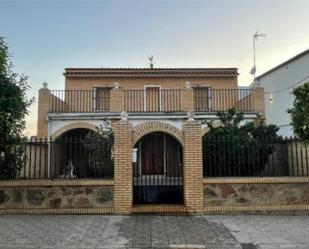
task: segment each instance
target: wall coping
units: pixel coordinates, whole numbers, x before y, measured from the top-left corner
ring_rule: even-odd
[[[291,205],[256,205],[240,206],[234,205],[236,206],[205,206],[203,212],[208,213],[216,213],[216,214],[220,213],[241,212],[272,212],[299,211],[308,211],[309,209],[309,205],[298,204],[295,204]]]
[[[263,184],[267,183],[272,184],[272,183],[276,184],[283,183],[309,183],[309,177],[229,177],[227,178],[204,178],[203,181],[204,184],[247,184],[245,183],[252,184]]]
[[[52,186],[110,186],[114,185],[114,180],[110,179],[103,179],[105,180],[99,179],[57,179],[53,180],[49,179],[31,179],[27,180],[8,180],[0,181],[0,187],[31,187]]]
[[[114,213],[114,209],[110,207],[104,207],[100,208],[59,208],[47,209],[43,208],[31,209],[0,209],[0,215],[32,215],[53,214],[102,214],[110,214]]]

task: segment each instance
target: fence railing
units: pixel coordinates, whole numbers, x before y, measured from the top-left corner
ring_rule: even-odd
[[[182,99],[182,91],[187,91],[182,89],[170,89],[148,88],[144,90],[122,90],[124,94],[117,98],[124,98],[120,101],[111,98],[111,88],[103,88],[97,87],[92,90],[54,90],[50,91],[49,99],[50,107],[49,111],[54,113],[87,112],[105,112],[114,111],[110,109],[111,101],[114,101],[118,104],[124,104],[123,108],[128,112],[167,112],[188,111],[182,109],[182,101],[191,101],[194,106],[194,110],[198,112],[219,111],[225,111],[230,108],[235,107],[237,111],[253,111],[252,96],[252,89],[214,89],[201,87],[194,89],[193,99],[189,100]]]
[[[229,136],[209,136],[203,139],[203,167],[204,177],[260,177],[269,176],[273,177],[286,176],[309,176],[309,147],[307,147],[299,140],[295,138],[286,138],[275,142],[271,142],[265,138],[261,140],[253,140],[249,142],[245,138]]]
[[[252,89],[214,89],[203,87],[199,88],[194,88],[194,103],[196,111],[225,111],[233,107],[238,111],[253,111],[252,98]]]
[[[176,90],[172,89],[166,90],[157,89],[153,89],[141,90],[124,90],[124,100],[125,110],[129,112],[166,112],[181,111],[181,90]]]
[[[92,90],[52,90],[50,96],[49,102],[51,107],[50,112],[58,113],[71,112],[105,112],[109,111],[110,107],[110,88],[105,91],[97,90],[96,88]]]
[[[204,177],[265,177],[269,176],[273,177],[288,176],[309,176],[309,147],[304,145],[299,139],[293,138],[289,138],[281,139],[275,142],[270,142],[266,140],[249,141],[242,137],[222,136],[213,136],[203,140],[203,171]],[[101,145],[90,148],[84,138],[72,137],[51,141],[44,139],[33,139],[16,146],[12,149],[15,151],[18,165],[15,179],[74,179],[97,178],[113,178],[114,167],[112,161],[112,154],[108,154],[107,148]]]
[[[104,155],[106,149],[101,145],[96,146],[94,151],[88,145],[84,138],[77,137],[69,138],[58,139],[54,141],[50,141],[46,139],[34,139],[15,146],[14,151],[17,151],[16,156],[19,157],[15,179],[74,179],[97,178],[113,178],[113,165],[109,162],[113,160],[105,160]]]

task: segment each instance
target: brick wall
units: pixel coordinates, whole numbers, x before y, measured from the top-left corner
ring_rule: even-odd
[[[189,120],[183,124],[184,140],[184,151],[183,149],[184,157],[184,196],[185,204],[187,211],[191,212],[200,211],[203,209],[203,177],[202,154],[202,131],[200,122],[194,121]]]
[[[253,89],[252,96],[252,101],[253,109],[261,114],[261,118],[265,118],[265,111],[264,94],[264,88],[260,87],[256,87]]]
[[[145,78],[141,77],[131,78],[125,78],[121,77],[117,78],[107,78],[103,77],[89,78],[82,77],[80,78],[65,78],[65,90],[92,90],[94,86],[101,87],[113,87],[115,82],[119,83],[122,89],[126,90],[135,89],[144,89],[144,85],[161,85],[162,89],[183,89],[185,85],[188,81],[193,85],[205,85],[210,86],[214,89],[232,89],[237,88],[237,77],[222,78],[218,77],[192,78],[188,77],[178,78],[180,77],[173,78],[155,77],[153,78],[149,77]]]
[[[38,99],[38,109],[37,128],[37,136],[40,138],[47,138],[48,134],[47,115],[50,109],[50,100],[49,102],[50,96],[50,90],[46,87],[44,87],[39,90]]]
[[[125,120],[121,120],[112,123],[114,134],[114,204],[115,212],[120,213],[130,213],[132,208],[133,192],[133,183],[132,154],[132,124]]]

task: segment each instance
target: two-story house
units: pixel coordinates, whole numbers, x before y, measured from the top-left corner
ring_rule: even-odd
[[[37,137],[48,137],[53,140],[70,135],[84,136],[89,130],[94,130],[105,120],[110,120],[114,133],[114,158],[115,162],[114,179],[114,203],[116,209],[121,212],[127,212],[131,204],[148,203],[186,203],[187,210],[198,210],[202,203],[202,187],[202,137],[207,131],[206,125],[201,124],[200,120],[217,120],[217,111],[225,111],[233,107],[243,112],[246,119],[255,119],[264,115],[264,104],[263,89],[258,87],[253,89],[238,89],[237,79],[238,73],[236,68],[66,68],[64,73],[65,79],[65,90],[49,90],[46,83],[39,91],[39,100]]]

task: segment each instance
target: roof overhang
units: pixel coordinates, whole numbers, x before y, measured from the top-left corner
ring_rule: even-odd
[[[197,78],[214,77],[227,77],[229,78],[238,76],[238,68],[152,68],[154,69],[146,68],[66,68],[64,74],[65,77],[69,78],[76,77],[80,78],[81,77],[90,78],[94,77],[105,78],[140,78],[149,77],[153,78],[158,77],[169,77],[173,78],[180,77],[188,77],[192,78],[197,77]]]

